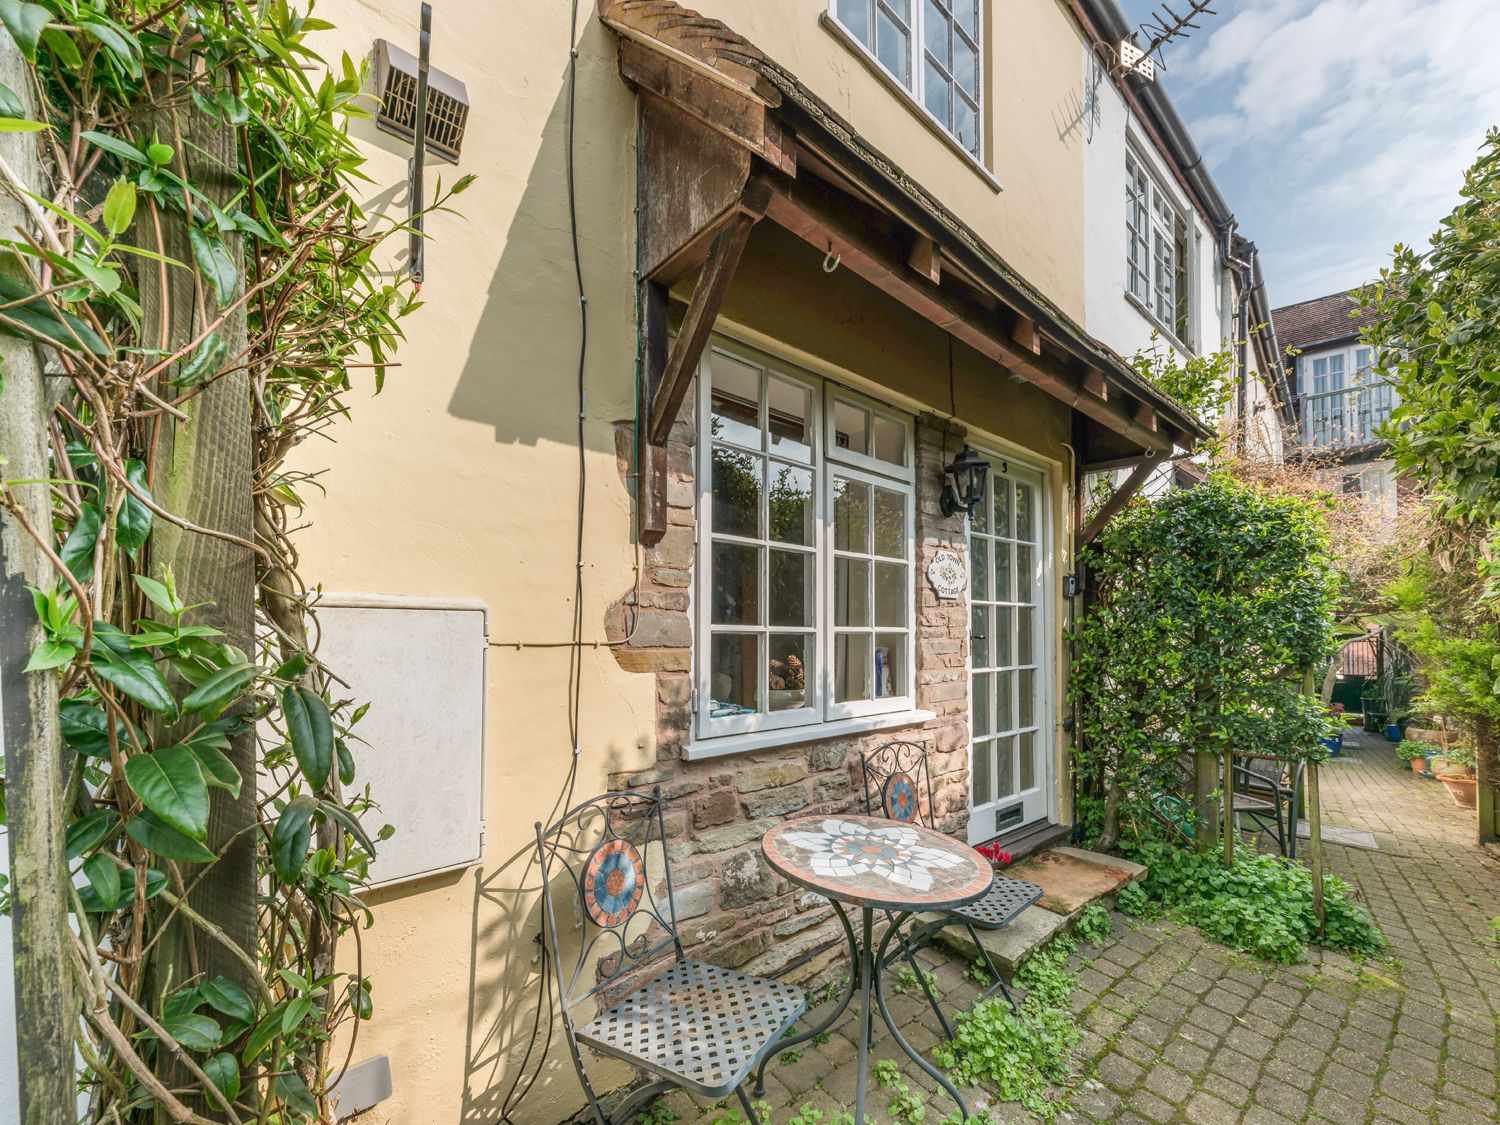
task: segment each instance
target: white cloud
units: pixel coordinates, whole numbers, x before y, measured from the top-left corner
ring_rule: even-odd
[[[1170,51],[1166,82],[1247,234],[1260,242],[1277,302],[1301,299],[1359,283],[1380,267],[1396,240],[1421,244],[1456,200],[1461,179],[1489,125],[1500,124],[1500,84],[1495,75],[1494,44],[1500,41],[1500,2],[1486,0],[1241,0]]]

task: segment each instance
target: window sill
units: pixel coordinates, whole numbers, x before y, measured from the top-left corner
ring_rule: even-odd
[[[1171,328],[1166,325],[1142,299],[1125,287],[1123,291],[1124,297],[1154,328],[1160,332],[1164,340],[1190,358],[1195,358],[1198,354],[1196,349],[1180,339]]]
[[[819,25],[849,50],[876,78],[899,98],[916,117],[918,121],[964,161],[966,165],[996,193],[1004,191],[1004,185],[985,165],[952,136],[902,84],[883,67],[864,45],[825,11],[819,14]]]
[[[681,756],[684,760],[696,761],[792,745],[809,743],[873,732],[922,725],[936,718],[936,713],[924,710],[908,710],[898,712],[840,720],[809,726],[771,730],[691,741],[682,747]]]

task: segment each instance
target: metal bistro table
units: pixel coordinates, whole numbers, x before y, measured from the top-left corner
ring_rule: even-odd
[[[927,828],[869,816],[841,814],[795,818],[774,826],[762,839],[762,850],[770,865],[789,880],[830,900],[846,932],[855,969],[841,1003],[821,1025],[780,1043],[759,1065],[756,1094],[763,1095],[765,1069],[773,1055],[823,1033],[842,1016],[858,987],[861,994],[860,1028],[855,1122],[863,1121],[869,1047],[873,1022],[871,990],[890,1033],[907,1055],[948,1090],[966,1120],[969,1113],[953,1084],[906,1041],[889,1012],[878,967],[884,963],[889,942],[910,915],[922,911],[939,911],[967,904],[984,896],[993,882],[993,869],[975,851],[958,841]],[[875,910],[893,911],[893,918],[876,950],[873,946],[873,917]],[[857,936],[842,903],[860,907],[862,936]]]

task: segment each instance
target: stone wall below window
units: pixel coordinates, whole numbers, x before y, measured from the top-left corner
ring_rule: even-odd
[[[943,517],[939,506],[944,466],[963,445],[963,431],[944,419],[924,414],[916,426],[916,706],[936,715],[925,723],[851,738],[818,739],[814,730],[800,744],[700,761],[684,761],[680,752],[691,736],[692,642],[690,595],[694,557],[694,395],[690,392],[668,445],[668,531],[659,543],[645,550],[640,584],[611,607],[605,625],[612,650],[622,668],[656,676],[655,767],[611,776],[612,790],[660,786],[664,796],[677,921],[689,957],[755,973],[809,981],[846,957],[843,935],[828,901],[788,883],[769,868],[758,847],[766,830],[793,816],[865,811],[860,756],[892,740],[912,741],[928,748],[936,821],[943,830],[961,836],[966,827],[968,807],[968,598],[940,601],[926,580],[927,565],[942,548],[966,555],[964,517]],[[621,474],[630,480],[633,429],[622,424],[616,437]]]

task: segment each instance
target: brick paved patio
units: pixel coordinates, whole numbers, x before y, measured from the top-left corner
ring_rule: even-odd
[[[1352,883],[1389,938],[1396,963],[1358,967],[1341,955],[1317,953],[1300,966],[1272,966],[1203,940],[1194,930],[1165,922],[1142,924],[1115,914],[1113,935],[1100,950],[1085,946],[1072,961],[1081,983],[1072,1000],[1086,1033],[1076,1052],[1081,1071],[1062,1121],[1157,1122],[1437,1122],[1443,1125],[1500,1121],[1500,948],[1489,937],[1487,920],[1500,914],[1500,852],[1472,845],[1472,814],[1455,808],[1441,784],[1397,769],[1398,760],[1386,740],[1353,732],[1346,753],[1363,761],[1323,767],[1325,823],[1373,832],[1379,851],[1328,845],[1329,867]],[[854,1102],[854,1047],[847,1022],[822,1045],[808,1046],[795,1061],[772,1063],[765,1091],[773,1125],[782,1125],[806,1102],[830,1114]],[[923,957],[950,1007],[965,1006],[977,991],[956,961],[930,950]],[[936,1020],[915,996],[896,997],[908,1035],[926,1052],[936,1040]],[[937,1125],[953,1107],[913,1065],[901,1066],[908,1084],[929,1094],[925,1125]],[[889,1096],[871,1081],[870,1120],[889,1122]],[[679,1093],[667,1102],[690,1125],[705,1109]],[[989,1112],[996,1123],[1032,1120],[1015,1105],[993,1105]],[[878,1026],[872,1057],[905,1060]],[[990,1100],[974,1089],[970,1108]]]

